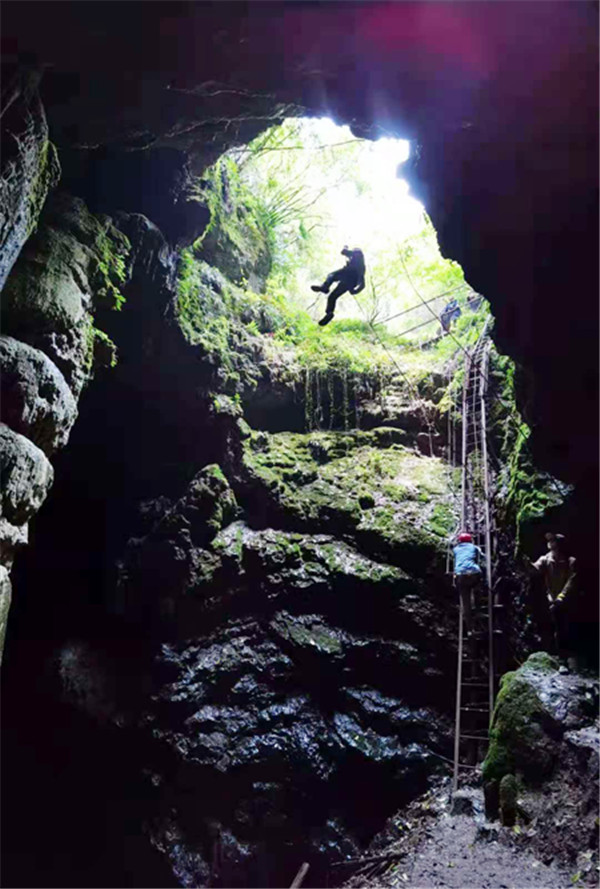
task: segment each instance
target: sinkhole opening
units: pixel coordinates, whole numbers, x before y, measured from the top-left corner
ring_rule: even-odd
[[[410,142],[384,135],[375,140],[355,137],[348,126],[341,126],[326,118],[290,118],[258,135],[251,143],[227,151],[195,184],[196,198],[210,209],[210,221],[205,231],[180,257],[178,317],[191,342],[217,352],[223,336],[223,312],[240,319],[250,335],[260,335],[269,366],[274,369],[270,385],[242,394],[245,416],[252,426],[270,431],[361,428],[361,407],[375,397],[389,381],[401,378],[416,389],[437,374],[445,374],[453,358],[475,343],[490,315],[488,302],[469,285],[459,264],[442,256],[434,228],[423,204],[413,197],[402,170],[411,157]],[[294,408],[272,382],[281,367],[293,367],[304,372],[304,386]],[[226,275],[227,287],[213,280],[215,267]],[[233,371],[230,388],[235,395],[237,379]]]

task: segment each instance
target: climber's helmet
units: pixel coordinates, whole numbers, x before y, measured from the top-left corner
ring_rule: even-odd
[[[472,542],[472,536],[470,533],[466,532],[461,532],[458,537],[458,543]]]
[[[551,532],[544,534],[547,541],[548,550],[555,549],[563,551],[565,548],[566,540],[563,534],[558,534]]]

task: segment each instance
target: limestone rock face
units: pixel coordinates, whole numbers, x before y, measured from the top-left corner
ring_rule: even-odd
[[[4,421],[15,431],[26,436],[48,455],[67,444],[70,431],[77,416],[77,407],[75,399],[60,371],[44,353],[9,336],[0,336],[0,355],[2,414]]]
[[[0,427],[0,479],[1,483],[0,540],[0,554],[5,565],[11,563],[15,547],[27,541],[26,523],[37,512],[46,496],[53,480],[53,469],[42,451],[25,437],[12,431],[9,427],[2,423]]]
[[[38,73],[21,69],[5,80],[3,86],[2,146],[0,166],[0,287],[1,291],[23,245],[35,227],[49,189],[57,183],[60,171],[55,149],[48,137],[48,127],[45,113],[37,89]]]
[[[434,569],[445,550],[445,544],[453,522],[444,467],[438,458],[424,456],[398,441],[406,440],[397,429],[377,429],[367,432],[352,430],[342,436],[325,432],[315,432],[310,435],[290,433],[269,434],[262,432],[255,433],[244,444],[243,465],[247,484],[266,515],[274,515],[287,527],[311,527],[336,534],[352,533],[369,552],[376,553],[406,568]]]
[[[10,578],[8,570],[4,565],[0,565],[0,662],[1,659],[6,631],[7,619],[11,601],[12,589]],[[0,527],[0,534],[3,532]]]
[[[0,424],[0,440],[2,491],[2,516],[15,525],[23,525],[36,513],[46,496],[53,479],[53,470],[44,453],[25,437],[12,431],[6,424]]]
[[[4,332],[42,350],[58,366],[76,397],[91,374],[94,342],[93,313],[99,307],[118,308],[122,299],[118,289],[125,279],[124,260],[129,249],[129,241],[112,224],[108,217],[95,217],[90,214],[82,201],[65,193],[56,193],[47,204],[37,232],[26,244],[5,286],[2,316]]]

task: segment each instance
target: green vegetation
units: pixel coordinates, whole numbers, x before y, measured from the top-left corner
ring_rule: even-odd
[[[194,245],[194,255],[219,268],[232,282],[241,286],[249,284],[260,291],[271,267],[270,240],[270,231],[263,219],[264,214],[262,205],[255,197],[252,191],[240,176],[238,166],[230,155],[225,155],[207,172],[197,189],[197,198],[205,202],[210,211],[210,222],[203,234]]]
[[[327,390],[329,404],[335,400],[336,426],[352,427],[357,398],[414,386],[430,398],[432,373],[443,374],[455,360],[459,347],[453,337],[443,338],[425,353],[414,347],[437,332],[439,326],[431,311],[439,313],[451,293],[464,303],[470,291],[458,264],[442,259],[433,228],[421,206],[408,196],[401,182],[395,178],[395,166],[405,150],[399,142],[384,145],[393,163],[385,182],[378,181],[380,143],[358,140],[328,122],[291,120],[266,132],[245,148],[232,151],[206,172],[198,187],[198,197],[210,208],[211,220],[206,233],[180,257],[177,313],[187,340],[200,347],[219,378],[219,388],[231,394],[253,389],[257,383],[256,362],[262,363],[279,383],[305,391],[307,428],[319,428],[319,392]],[[340,213],[349,207],[362,225],[360,242],[368,256],[367,288],[356,303],[349,294],[340,302],[335,321],[324,329],[316,325],[324,299],[311,291],[309,285],[340,263]],[[474,341],[488,312],[485,302],[477,313],[466,311],[452,330],[464,347]],[[401,212],[391,218],[389,188],[397,188]],[[415,310],[388,324],[376,323],[385,317],[416,306]],[[403,334],[401,330],[428,322],[415,333]],[[440,295],[428,308],[420,301]]]
[[[356,536],[366,535],[373,539],[375,548],[403,551],[416,550],[445,552],[445,540],[453,529],[454,519],[448,495],[447,471],[440,459],[417,455],[412,449],[399,444],[382,445],[378,430],[363,432],[354,430],[346,434],[315,432],[310,435],[290,433],[254,433],[244,446],[244,467],[250,483],[267,493],[275,505],[300,523],[352,531]]]
[[[525,779],[534,782],[544,777],[552,766],[554,752],[551,740],[545,730],[548,716],[531,679],[531,673],[546,673],[555,671],[558,667],[556,660],[544,652],[533,653],[519,670],[505,674],[502,678],[499,692],[496,701],[490,733],[490,744],[482,770],[483,782],[500,782],[505,775],[522,774]]]
[[[491,401],[489,421],[497,451],[501,459],[496,507],[502,523],[515,528],[515,550],[519,547],[522,528],[529,521],[543,517],[552,507],[562,504],[568,495],[570,488],[547,474],[539,472],[535,467],[528,446],[530,429],[523,421],[516,405],[515,378],[515,365],[508,356],[502,356],[494,350],[491,354],[490,371],[490,384],[496,395]]]

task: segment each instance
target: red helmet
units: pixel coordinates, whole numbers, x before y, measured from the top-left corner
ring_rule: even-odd
[[[466,542],[472,542],[472,536],[469,532],[463,532],[458,535],[458,541],[459,543]]]

